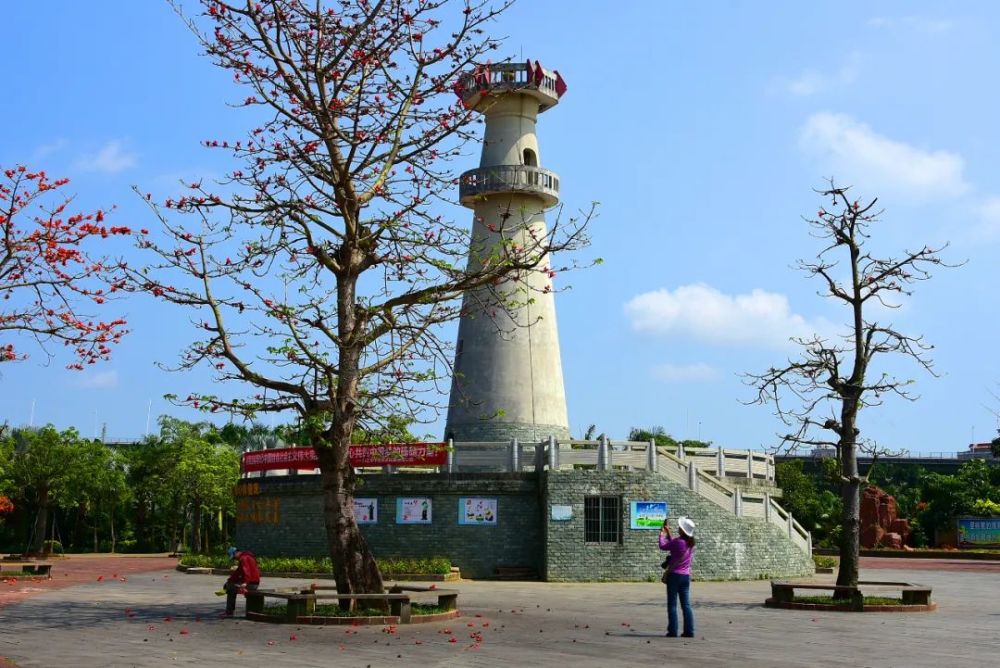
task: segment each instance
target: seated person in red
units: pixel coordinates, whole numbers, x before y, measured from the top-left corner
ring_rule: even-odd
[[[224,585],[224,589],[227,593],[226,610],[225,614],[229,616],[234,615],[237,594],[257,590],[260,582],[260,572],[254,555],[249,550],[241,550],[231,545],[227,551],[228,556],[232,559],[237,561],[237,566]]]

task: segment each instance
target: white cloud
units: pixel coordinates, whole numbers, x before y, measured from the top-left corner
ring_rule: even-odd
[[[69,145],[65,139],[59,138],[49,143],[37,147],[32,154],[32,161],[38,161],[44,159],[54,154],[59,152]]]
[[[856,80],[861,60],[860,54],[855,52],[851,54],[846,62],[835,72],[825,74],[813,69],[804,70],[796,79],[784,81],[784,88],[788,93],[798,96],[808,96],[849,85]]]
[[[829,332],[834,328],[822,318],[811,322],[802,316],[792,313],[786,296],[757,289],[743,295],[727,295],[706,284],[693,284],[679,287],[675,290],[662,289],[638,295],[625,304],[624,309],[634,330],[658,335],[686,337],[717,345],[748,345],[773,348],[784,348],[792,337],[800,337]]]
[[[76,384],[80,387],[94,389],[109,389],[117,387],[119,383],[119,378],[117,370],[111,370],[84,375],[78,378]]]
[[[719,373],[712,367],[703,363],[698,363],[686,365],[675,365],[667,363],[653,368],[652,373],[654,377],[667,382],[707,382],[717,380]]]
[[[133,153],[127,151],[122,140],[112,140],[107,143],[95,154],[83,155],[75,164],[76,169],[83,171],[111,173],[117,173],[137,165],[137,156]]]
[[[880,29],[908,29],[930,34],[942,34],[950,31],[954,26],[954,21],[947,19],[939,19],[917,16],[908,16],[904,17],[873,17],[866,22],[869,27]]]
[[[996,196],[991,196],[987,198],[976,207],[979,218],[979,224],[975,226],[975,235],[981,239],[990,241],[1000,239],[1000,197]]]
[[[821,111],[809,117],[800,131],[799,146],[802,151],[816,158],[843,184],[864,184],[867,191],[893,192],[917,199],[959,196],[969,191],[970,187],[963,177],[964,161],[960,155],[946,151],[927,151],[876,133],[873,129],[848,115]]]

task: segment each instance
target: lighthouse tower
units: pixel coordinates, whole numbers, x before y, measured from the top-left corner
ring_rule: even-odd
[[[492,441],[516,438],[524,442],[536,442],[549,436],[569,438],[569,430],[551,273],[538,270],[517,281],[464,294],[445,437],[460,441]],[[559,179],[555,173],[542,168],[536,130],[537,115],[555,106],[567,88],[559,74],[529,60],[525,63],[508,63],[482,67],[462,78],[457,90],[465,105],[485,115],[485,135],[479,168],[463,173],[460,182],[460,202],[475,211],[468,262],[471,269],[479,269],[505,241],[530,245],[532,239],[543,239],[546,232],[544,212],[559,202]],[[499,299],[508,299],[508,308],[498,307]],[[548,268],[550,258],[544,258],[539,269]]]

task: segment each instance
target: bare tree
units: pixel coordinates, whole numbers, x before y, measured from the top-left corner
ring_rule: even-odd
[[[858,422],[860,410],[881,405],[887,395],[916,400],[910,390],[913,380],[899,378],[872,365],[877,359],[890,355],[907,357],[934,376],[933,364],[927,353],[933,348],[922,337],[904,334],[872,313],[876,304],[891,310],[899,306],[897,297],[910,294],[911,285],[930,278],[933,267],[946,266],[939,254],[946,246],[935,248],[927,246],[892,257],[875,257],[867,248],[872,228],[882,212],[876,209],[876,199],[863,203],[848,196],[848,188],[836,186],[831,179],[829,188],[817,192],[831,205],[818,210],[815,218],[807,219],[813,235],[825,245],[813,261],[799,260],[798,268],[824,285],[819,295],[836,300],[848,309],[850,318],[844,335],[794,339],[801,348],[801,356],[780,368],[771,368],[761,374],[747,374],[744,380],[758,392],[752,403],[773,405],[778,417],[793,430],[782,435],[779,449],[792,450],[801,446],[835,447],[840,473],[843,506],[838,585],[857,585],[860,538],[860,491],[869,478],[859,472],[858,452],[874,457],[887,452],[874,441],[862,437]]]
[[[527,224],[535,212],[512,211],[499,228],[473,238],[469,224],[449,219],[458,184],[448,165],[472,136],[473,112],[454,96],[455,87],[499,44],[482,30],[509,2],[428,0],[345,0],[333,3],[277,0],[244,3],[203,0],[204,16],[188,20],[212,61],[250,90],[240,104],[266,116],[245,140],[209,139],[205,145],[232,152],[242,165],[219,184],[193,183],[185,197],[152,204],[165,232],[163,239],[145,238],[141,244],[156,257],[152,265],[133,273],[135,288],[191,310],[202,337],[188,347],[179,368],[211,367],[220,383],[235,382],[236,396],[224,397],[215,392],[194,392],[176,402],[205,410],[244,413],[295,411],[319,456],[329,550],[338,592],[382,592],[382,578],[353,516],[354,475],[348,453],[352,432],[377,430],[391,416],[420,416],[439,407],[439,384],[451,371],[450,342],[443,339],[441,325],[459,317],[465,291],[492,292],[497,319],[520,299],[532,299],[519,288],[540,283],[532,277],[545,273],[544,290],[551,290],[551,254],[583,246],[588,215],[556,222],[547,232]],[[468,258],[471,239],[489,239],[475,247],[475,257]],[[256,389],[251,396],[237,394],[248,385]]]

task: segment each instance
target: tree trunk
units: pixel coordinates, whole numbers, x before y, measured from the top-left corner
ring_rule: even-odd
[[[79,503],[76,507],[73,528],[71,533],[73,549],[83,551],[86,540],[85,522],[86,512],[85,507],[83,503]]]
[[[338,593],[382,593],[384,589],[382,577],[372,553],[355,520],[353,509],[353,471],[350,466],[347,447],[321,446],[316,448],[320,463],[324,505],[324,520],[334,576]],[[342,605],[346,608],[350,602],[344,601]]]
[[[47,488],[41,488],[38,493],[38,511],[35,519],[32,537],[32,542],[29,547],[29,551],[35,553],[41,553],[44,543],[48,526],[49,496],[49,492]]]
[[[147,505],[143,500],[137,499],[135,507],[135,518],[134,522],[135,528],[135,534],[139,551],[151,551],[150,548],[153,542],[153,537],[147,522]],[[129,509],[126,506],[126,517]]]
[[[844,479],[841,486],[842,502],[843,507],[841,521],[842,532],[840,544],[840,556],[837,585],[857,587],[859,564],[860,536],[860,481],[855,443],[846,443],[841,446],[841,474]],[[850,425],[853,432],[853,420]]]
[[[357,330],[359,326],[356,299],[357,274],[353,272],[362,260],[356,249],[346,242],[339,252],[348,272],[337,275],[337,330],[343,342],[338,348],[338,373],[329,430],[311,432],[320,466],[324,500],[324,520],[334,576],[338,593],[384,593],[382,578],[374,557],[355,520],[353,509],[354,475],[349,456],[349,448],[357,418],[357,409],[361,389],[359,371],[363,344],[358,341]],[[342,601],[342,607],[348,608],[350,601]]]
[[[171,521],[170,538],[170,550],[175,554],[180,551],[183,537],[183,526],[178,526],[177,514],[174,514]]]
[[[202,507],[200,502],[196,501],[193,505],[192,516],[192,548],[195,553],[202,553],[202,548],[201,530],[202,528]]]
[[[99,507],[95,503],[92,509],[93,531],[93,553],[99,553]]]

